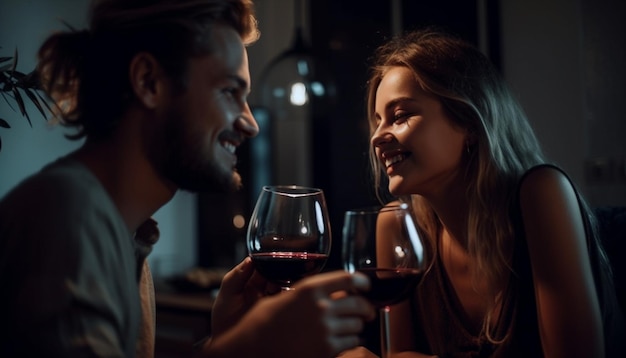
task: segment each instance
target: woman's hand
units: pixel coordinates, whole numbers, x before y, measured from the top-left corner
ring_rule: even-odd
[[[378,356],[364,347],[360,346],[343,352],[336,358],[378,358]],[[438,356],[432,355],[426,355],[421,353],[415,352],[400,352],[398,353],[392,353],[390,358],[438,358]]]
[[[366,348],[362,346],[359,346],[352,349],[348,350],[345,351],[340,354],[339,354],[338,358],[378,358],[378,356]]]

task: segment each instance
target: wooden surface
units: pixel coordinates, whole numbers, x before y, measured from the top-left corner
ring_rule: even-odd
[[[174,290],[157,286],[155,292],[156,314],[156,327],[155,358],[163,358],[186,357],[190,356],[193,350],[193,345],[210,336],[211,318],[211,311],[215,295],[211,292],[178,292]]]

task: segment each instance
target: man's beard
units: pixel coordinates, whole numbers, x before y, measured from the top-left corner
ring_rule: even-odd
[[[180,189],[192,192],[233,192],[241,188],[241,178],[238,172],[234,169],[227,171],[207,155],[211,150],[205,149],[202,136],[191,134],[199,132],[192,129],[186,132],[182,118],[185,114],[170,113],[161,129],[151,128],[146,149],[150,161],[159,175],[175,184]]]
[[[203,162],[195,162],[191,160],[184,161],[172,156],[163,167],[163,175],[170,180],[181,189],[192,192],[233,192],[239,190],[241,186],[241,178],[239,173],[234,169],[229,174],[213,162],[209,161]],[[198,158],[202,156],[196,154],[195,157]]]

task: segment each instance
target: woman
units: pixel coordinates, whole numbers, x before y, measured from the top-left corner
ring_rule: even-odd
[[[371,153],[377,188],[386,185],[393,196],[411,202],[420,228],[433,249],[433,263],[411,300],[391,308],[392,350],[404,357],[436,356],[445,357],[601,357],[623,356],[624,332],[606,257],[595,235],[592,215],[567,175],[560,168],[547,163],[526,117],[487,58],[471,45],[446,34],[425,30],[406,34],[383,45],[376,51],[368,88],[368,113],[371,131]],[[347,352],[345,356],[363,355],[363,350]]]

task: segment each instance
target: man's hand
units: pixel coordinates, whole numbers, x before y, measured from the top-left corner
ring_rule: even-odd
[[[279,287],[270,283],[255,271],[251,258],[247,257],[225,275],[222,281],[220,289],[212,310],[212,336],[219,335],[234,326],[257,301],[269,293],[273,293],[279,290]]]
[[[356,292],[369,289],[369,282],[366,276],[339,271],[324,273],[308,277],[296,283],[291,291],[285,291],[275,295],[262,297],[267,288],[266,281],[255,279],[251,263],[245,260],[231,272],[233,276],[225,280],[223,285],[224,295],[215,302],[213,325],[219,329],[212,337],[212,341],[203,347],[201,355],[215,357],[240,357],[247,356],[270,357],[334,357],[342,351],[355,347],[360,343],[358,334],[362,331],[365,321],[375,318],[375,309],[367,300],[358,295],[335,294],[339,292]],[[216,312],[220,307],[228,308],[229,312]],[[244,307],[249,308],[249,312],[245,313]]]

